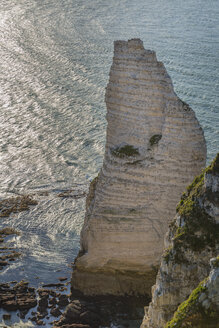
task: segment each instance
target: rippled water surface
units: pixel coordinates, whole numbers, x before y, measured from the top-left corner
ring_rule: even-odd
[[[1,0],[0,7],[0,193],[1,197],[27,193],[35,193],[40,202],[28,212],[14,214],[9,218],[0,220],[0,226],[10,225],[24,232],[15,241],[16,245],[22,252],[23,256],[20,262],[12,265],[2,272],[0,280],[4,281],[25,278],[36,285],[40,282],[52,282],[59,276],[64,274],[70,276],[71,269],[69,265],[74,259],[79,246],[79,235],[84,213],[84,198],[77,199],[69,198],[64,199],[57,197],[59,191],[71,188],[78,192],[86,190],[89,182],[97,173],[102,163],[106,128],[104,94],[113,54],[113,41],[119,39],[142,38],[145,48],[156,50],[158,59],[163,61],[172,78],[176,93],[193,108],[204,130],[208,149],[208,161],[214,157],[219,144],[219,81],[218,77],[219,61],[219,0],[166,0],[140,0],[136,1],[126,0]],[[46,191],[47,195],[39,196],[41,191]]]

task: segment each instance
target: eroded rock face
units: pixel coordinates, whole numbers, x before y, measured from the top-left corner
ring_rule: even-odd
[[[166,240],[166,249],[163,255],[160,268],[156,280],[156,284],[152,289],[152,301],[148,309],[141,328],[163,328],[172,317],[179,304],[186,300],[194,288],[205,278],[209,275],[210,268],[209,261],[212,257],[216,257],[219,253],[219,153],[213,162],[200,176],[196,177],[192,184],[187,188],[187,192],[183,194],[180,202],[177,208],[177,214],[174,221],[171,224]],[[214,290],[209,287],[209,297],[212,304],[216,302],[219,307],[219,289]],[[181,325],[167,325],[167,327],[181,327]],[[215,263],[215,265],[219,263],[219,258]],[[196,325],[190,325],[192,328]],[[202,326],[207,328],[207,325]]]
[[[183,327],[204,328],[219,328],[219,257],[211,259],[211,270],[210,275],[199,284],[197,288],[193,290],[189,298],[180,305],[174,315],[171,321],[166,324],[165,328],[179,328]]]
[[[72,281],[72,286],[88,295],[107,294],[121,295],[128,294],[144,294],[149,293],[156,276],[156,272],[163,249],[163,239],[168,227],[170,220],[175,214],[175,207],[184,188],[205,165],[206,150],[203,132],[191,108],[179,99],[174,92],[171,80],[163,64],[157,61],[155,52],[144,49],[142,41],[137,39],[127,41],[116,41],[115,45],[113,63],[110,72],[110,77],[106,92],[107,118],[108,124],[105,154],[103,166],[98,176],[91,184],[89,194],[87,198],[86,217],[81,234],[81,250],[75,264]]]

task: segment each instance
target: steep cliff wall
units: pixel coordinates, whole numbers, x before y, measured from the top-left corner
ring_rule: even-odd
[[[193,290],[189,298],[180,305],[174,315],[171,321],[166,324],[165,328],[219,328],[219,257],[211,259],[211,270],[210,275],[199,284],[197,288]]]
[[[179,99],[174,92],[171,80],[163,64],[157,61],[155,52],[144,49],[142,41],[137,39],[127,41],[115,41],[113,64],[110,71],[110,77],[106,92],[107,117],[108,127],[104,161],[103,166],[97,178],[91,183],[90,190],[87,200],[86,217],[81,234],[81,250],[75,264],[72,280],[72,286],[86,294],[142,294],[149,293],[156,276],[156,269],[159,263],[163,248],[163,238],[171,218],[175,215],[175,207],[184,188],[205,165],[206,149],[202,130],[191,108]]]
[[[166,241],[167,248],[164,252],[156,281],[156,285],[152,287],[152,299],[141,328],[163,328],[176,310],[179,304],[186,300],[188,296],[201,280],[208,276],[210,269],[209,260],[219,254],[219,153],[213,162],[200,176],[196,177],[192,184],[187,188],[187,192],[183,194],[180,202],[177,208],[177,214],[170,226]],[[217,290],[217,297],[219,297],[219,291]]]

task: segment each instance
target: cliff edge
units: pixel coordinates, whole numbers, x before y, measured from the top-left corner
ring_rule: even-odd
[[[166,249],[162,257],[161,264],[157,277],[155,286],[152,289],[152,299],[143,322],[141,328],[145,328],[196,327],[195,321],[200,321],[199,327],[219,327],[215,325],[210,325],[210,315],[214,323],[219,309],[219,301],[218,278],[217,279],[217,288],[211,292],[215,299],[216,305],[207,297],[200,299],[192,307],[194,295],[190,297],[190,302],[184,303],[177,309],[178,305],[186,300],[192,291],[196,288],[199,283],[209,275],[210,268],[209,263],[210,259],[216,257],[219,253],[219,152],[215,159],[210,166],[205,169],[202,174],[195,178],[193,182],[187,189],[186,193],[184,193],[177,208],[177,214],[174,221],[170,225],[166,240]],[[167,324],[176,310],[178,314]],[[212,307],[217,306],[217,311],[213,310],[209,312]],[[219,263],[219,258],[214,262],[214,266]],[[208,319],[209,326],[205,323]],[[206,286],[202,282],[200,286]],[[193,294],[201,290],[199,288]],[[194,323],[189,325],[190,321]],[[206,304],[206,312],[204,308]]]
[[[79,290],[88,295],[101,295],[105,294],[120,295],[139,295],[150,294],[151,287],[154,282],[163,249],[163,240],[171,219],[175,214],[175,208],[184,189],[201,170],[205,166],[206,148],[203,133],[192,109],[175,95],[171,80],[163,64],[157,60],[155,52],[144,49],[142,41],[138,39],[133,39],[128,41],[115,41],[113,63],[111,68],[109,81],[106,91],[107,120],[108,124],[104,159],[102,168],[98,176],[91,183],[86,205],[86,215],[81,234],[81,249],[75,263],[72,279],[72,287]]]
[[[197,328],[219,328],[219,257],[215,258],[210,260],[211,267],[211,271],[208,277],[201,282],[196,289],[194,289],[188,299],[181,304],[178,308],[173,317],[171,321],[166,324],[165,328],[190,328],[188,327]]]

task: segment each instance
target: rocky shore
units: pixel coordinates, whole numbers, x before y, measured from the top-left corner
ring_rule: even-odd
[[[163,64],[158,61],[154,52],[144,49],[142,41],[138,39],[126,41],[116,41],[109,82],[106,92],[107,118],[108,123],[106,146],[103,166],[98,176],[91,182],[86,201],[86,215],[81,234],[81,249],[74,263],[71,282],[65,277],[60,277],[58,282],[34,288],[25,280],[0,283],[0,308],[2,315],[3,325],[11,326],[17,318],[33,327],[95,328],[112,327],[149,328],[219,328],[219,177],[219,154],[205,170],[206,148],[203,132],[191,108],[177,97],[173,89],[171,80]],[[6,270],[11,263],[21,260],[22,253],[7,242],[11,235],[17,237],[23,232],[10,227],[4,227],[0,232],[0,270]],[[30,206],[36,206],[37,202],[32,195],[21,195],[0,201],[0,218],[9,217],[13,213],[28,210]],[[60,191],[55,197],[76,199],[86,196],[86,191],[82,190],[77,193],[72,189]],[[144,321],[143,308],[146,304]],[[182,194],[188,184],[186,191]]]

